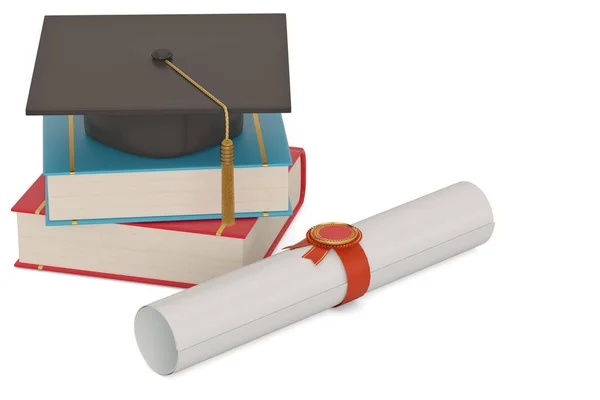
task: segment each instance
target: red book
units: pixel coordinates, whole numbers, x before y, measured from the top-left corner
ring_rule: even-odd
[[[294,214],[289,217],[269,217],[237,219],[235,225],[223,228],[220,220],[182,221],[89,225],[57,226],[45,226],[45,180],[41,175],[11,210],[17,213],[19,236],[19,259],[14,266],[18,267],[174,286],[186,288],[271,255],[285,232],[303,204],[306,185],[306,161],[304,149],[291,147],[293,164],[289,169],[289,195]]]

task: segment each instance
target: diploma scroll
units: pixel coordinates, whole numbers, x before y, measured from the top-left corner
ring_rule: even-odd
[[[200,362],[341,303],[347,293],[347,277],[342,261],[332,250],[316,266],[311,260],[301,257],[307,252],[305,247],[285,251],[196,286],[141,308],[136,315],[134,326],[138,347],[148,365],[157,373],[170,374]],[[469,182],[461,182],[354,224],[362,233],[361,245],[367,257],[371,272],[369,291],[485,243],[491,237],[494,227],[492,210],[485,196],[479,188]],[[367,301],[361,298],[354,301]]]

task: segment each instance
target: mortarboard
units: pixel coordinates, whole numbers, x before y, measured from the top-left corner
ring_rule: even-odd
[[[97,141],[120,150],[147,157],[174,157],[196,152],[221,143],[223,186],[223,221],[233,224],[233,143],[224,138],[237,136],[242,129],[243,113],[285,113],[291,111],[286,19],[285,14],[209,14],[203,15],[126,15],[48,16],[44,19],[26,110],[26,115],[84,115],[85,132]]]

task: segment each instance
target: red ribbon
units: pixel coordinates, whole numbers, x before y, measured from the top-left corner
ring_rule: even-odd
[[[286,247],[286,249],[295,249],[303,247],[312,246],[302,257],[311,260],[317,266],[326,256],[330,250],[334,250],[342,262],[347,276],[348,286],[345,298],[337,307],[352,301],[364,295],[368,290],[370,283],[370,266],[366,255],[360,243],[362,235],[357,228],[344,224],[335,224],[331,223],[316,226],[307,232],[307,237],[298,243],[292,246]],[[324,227],[332,228],[339,227],[344,227],[353,233],[358,232],[350,242],[339,245],[331,244],[337,242],[343,242],[345,238],[323,238],[320,234]]]

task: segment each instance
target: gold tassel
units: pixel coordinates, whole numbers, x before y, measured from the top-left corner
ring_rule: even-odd
[[[232,141],[229,137],[229,114],[228,109],[225,104],[218,99],[207,90],[191,78],[175,65],[169,59],[164,59],[165,63],[190,83],[202,92],[223,109],[225,120],[225,138],[222,142],[220,156],[222,173],[222,185],[221,189],[222,205],[222,226],[229,226],[235,224],[235,210],[234,187],[234,146]]]
[[[235,201],[234,194],[234,145],[232,139],[226,138],[221,143],[221,153],[220,151],[222,182],[222,225],[229,226],[235,224],[235,216],[234,205]]]

